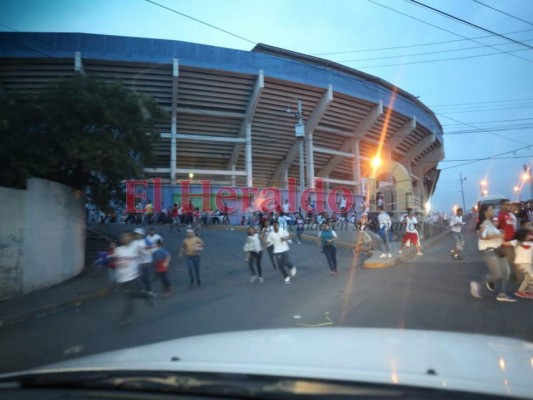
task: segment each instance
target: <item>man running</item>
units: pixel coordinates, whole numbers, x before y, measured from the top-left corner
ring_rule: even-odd
[[[273,244],[273,252],[276,259],[276,263],[280,270],[284,278],[284,282],[287,284],[291,284],[291,277],[296,276],[296,266],[289,260],[289,248],[288,243],[290,240],[290,236],[287,230],[280,229],[278,222],[273,222],[273,230],[267,235],[267,241]],[[289,267],[289,272],[287,272],[285,267]]]

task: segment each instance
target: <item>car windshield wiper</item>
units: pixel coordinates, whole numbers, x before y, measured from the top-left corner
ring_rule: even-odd
[[[0,381],[0,389],[11,389],[15,385],[20,388],[80,388],[125,390],[143,392],[163,392],[167,393],[226,396],[237,396],[241,398],[311,398],[328,399],[348,397],[352,398],[393,399],[398,398],[421,399],[431,398],[444,399],[487,399],[493,397],[481,394],[467,393],[444,390],[359,382],[327,381],[315,379],[293,378],[224,373],[198,373],[167,371],[136,371],[92,370],[84,371],[48,372],[37,374],[30,374]]]

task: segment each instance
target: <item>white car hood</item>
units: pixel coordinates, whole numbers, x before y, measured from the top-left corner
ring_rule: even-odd
[[[46,371],[92,369],[152,370],[237,373],[378,383],[456,390],[499,395],[533,398],[533,343],[517,340],[484,335],[415,330],[348,328],[297,328],[291,329],[256,330],[205,335],[173,340],[76,359],[33,370],[42,372]]]

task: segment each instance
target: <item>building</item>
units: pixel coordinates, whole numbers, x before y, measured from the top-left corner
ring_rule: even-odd
[[[1,32],[0,37],[0,90],[9,93],[37,90],[58,79],[78,73],[122,81],[129,88],[152,96],[170,115],[168,121],[159,127],[161,135],[156,148],[157,162],[145,170],[148,177],[161,177],[168,187],[188,178],[210,180],[218,184],[245,187],[285,186],[288,177],[295,177],[300,189],[316,186],[316,178],[322,178],[327,190],[342,186],[360,196],[371,195],[371,208],[375,206],[376,193],[381,192],[387,210],[402,210],[409,206],[421,209],[433,192],[438,178],[437,164],[444,158],[443,130],[434,113],[414,96],[377,77],[326,60],[260,44],[248,52],[178,41],[73,33],[21,33]],[[378,154],[382,164],[373,168],[372,161]]]

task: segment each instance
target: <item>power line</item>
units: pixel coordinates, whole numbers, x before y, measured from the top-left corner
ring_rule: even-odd
[[[151,0],[144,0],[152,4],[177,14],[190,19],[207,26],[227,34],[250,43],[254,45],[257,45],[258,43],[238,35],[218,27],[198,19],[185,14],[171,8],[170,8],[158,3]]]
[[[408,54],[389,56],[376,57],[363,59],[349,60],[336,61],[340,63],[347,62],[356,62],[377,60],[386,59],[400,58],[418,56],[436,54],[453,52],[460,51],[478,49],[486,47],[485,45],[479,46],[468,47],[456,49],[440,50],[428,52]],[[508,43],[501,43],[492,45],[495,46],[508,45]],[[533,39],[529,39],[525,41],[533,41]]]
[[[441,172],[443,170],[455,168],[461,166],[470,164],[482,161],[488,161],[486,160],[496,159],[501,156],[519,151],[524,149],[533,147],[533,145],[528,145],[530,146],[525,146],[520,148],[505,152],[491,156],[480,159],[468,160],[470,161],[460,164],[444,168],[441,168]]]
[[[0,26],[2,26],[14,32],[20,33],[24,33],[26,35],[30,37],[35,41],[55,48],[61,51],[70,55],[71,55],[71,53],[57,46],[53,43],[46,41],[44,41],[36,37],[32,34],[27,32],[21,32],[5,24],[1,23],[0,22]],[[26,46],[37,52],[39,52],[39,50],[34,49],[29,46]],[[48,57],[52,57],[51,55],[47,55]]]
[[[472,39],[480,39],[493,37],[495,35],[485,35],[472,38],[458,39],[436,42],[425,43],[409,45],[399,46],[387,47],[372,49],[366,49],[346,51],[320,53],[310,54],[313,56],[319,56],[334,55],[355,53],[366,52],[380,51],[402,49],[407,48],[427,46],[432,46],[434,45],[451,43],[468,41]],[[528,32],[532,32],[532,29],[528,29],[524,30],[516,31],[505,33],[508,34],[512,34]]]
[[[488,108],[474,108],[462,110],[453,110],[455,111],[447,110],[446,113],[449,114],[454,114],[461,113],[474,112],[495,111],[506,110],[517,109],[528,108],[532,108],[533,106],[533,105],[518,105],[520,106],[512,107]]]
[[[491,127],[485,128],[486,133],[487,132],[498,132],[511,131],[528,129],[532,129],[533,125],[528,125],[524,126],[514,126],[506,128],[499,127],[489,128]],[[472,134],[475,133],[479,133],[479,131],[477,130],[464,130],[462,131],[451,131],[445,132],[445,135]]]
[[[493,31],[476,24],[472,23],[468,21],[445,12],[416,0],[404,0],[414,4],[428,9],[434,12],[467,25],[510,41],[514,43],[528,48],[533,50],[533,47],[522,42],[511,38],[502,34]]]
[[[517,119],[495,120],[486,121],[482,121],[474,122],[472,123],[478,124],[497,123],[509,122],[524,121],[528,121],[533,120],[533,118],[519,118]],[[441,126],[452,126],[461,125],[463,124],[444,124]]]
[[[486,7],[491,9],[508,16],[517,20],[521,21],[525,23],[533,26],[533,23],[530,22],[515,16],[505,12],[501,10],[488,5],[477,0],[472,0],[475,2]]]
[[[473,104],[474,105],[492,103],[512,102],[525,101],[533,101],[533,98],[524,98],[522,99],[513,99],[503,100],[483,101],[476,102],[462,103],[448,104],[436,105],[428,106],[432,108],[445,107],[458,106],[469,105]]]
[[[498,49],[490,45],[487,45],[474,39],[461,35],[457,33],[438,26],[423,20],[397,10],[379,3],[373,0],[367,0],[367,1],[384,8],[412,19],[446,32],[454,35],[474,42],[478,44],[484,45],[499,51],[501,53],[507,54],[520,59],[524,60],[533,64],[533,60],[527,59],[503,50]],[[419,62],[413,62],[412,64],[417,63],[421,63]],[[404,65],[403,63],[398,65]],[[385,65],[388,66],[393,66],[391,65]],[[381,66],[375,66],[378,67],[383,67]]]
[[[526,145],[526,147],[533,146],[533,145],[514,139],[492,132],[486,130],[475,126],[471,124],[463,122],[458,120],[439,113],[435,113],[435,114],[459,123],[470,127],[475,129],[481,132],[485,132],[498,137],[503,138],[507,140]]]
[[[501,54],[503,52],[497,52],[495,53],[490,53],[478,55],[467,56],[438,59],[418,61],[390,64],[370,66],[357,66],[357,69],[365,69],[386,67],[397,66],[401,66],[417,64],[429,63],[455,60],[476,58],[497,55]],[[526,51],[525,49],[520,49],[518,50],[507,51],[503,53],[505,53],[514,56],[516,56],[511,52]],[[529,60],[521,57],[517,57],[527,61],[533,63],[533,60]]]

